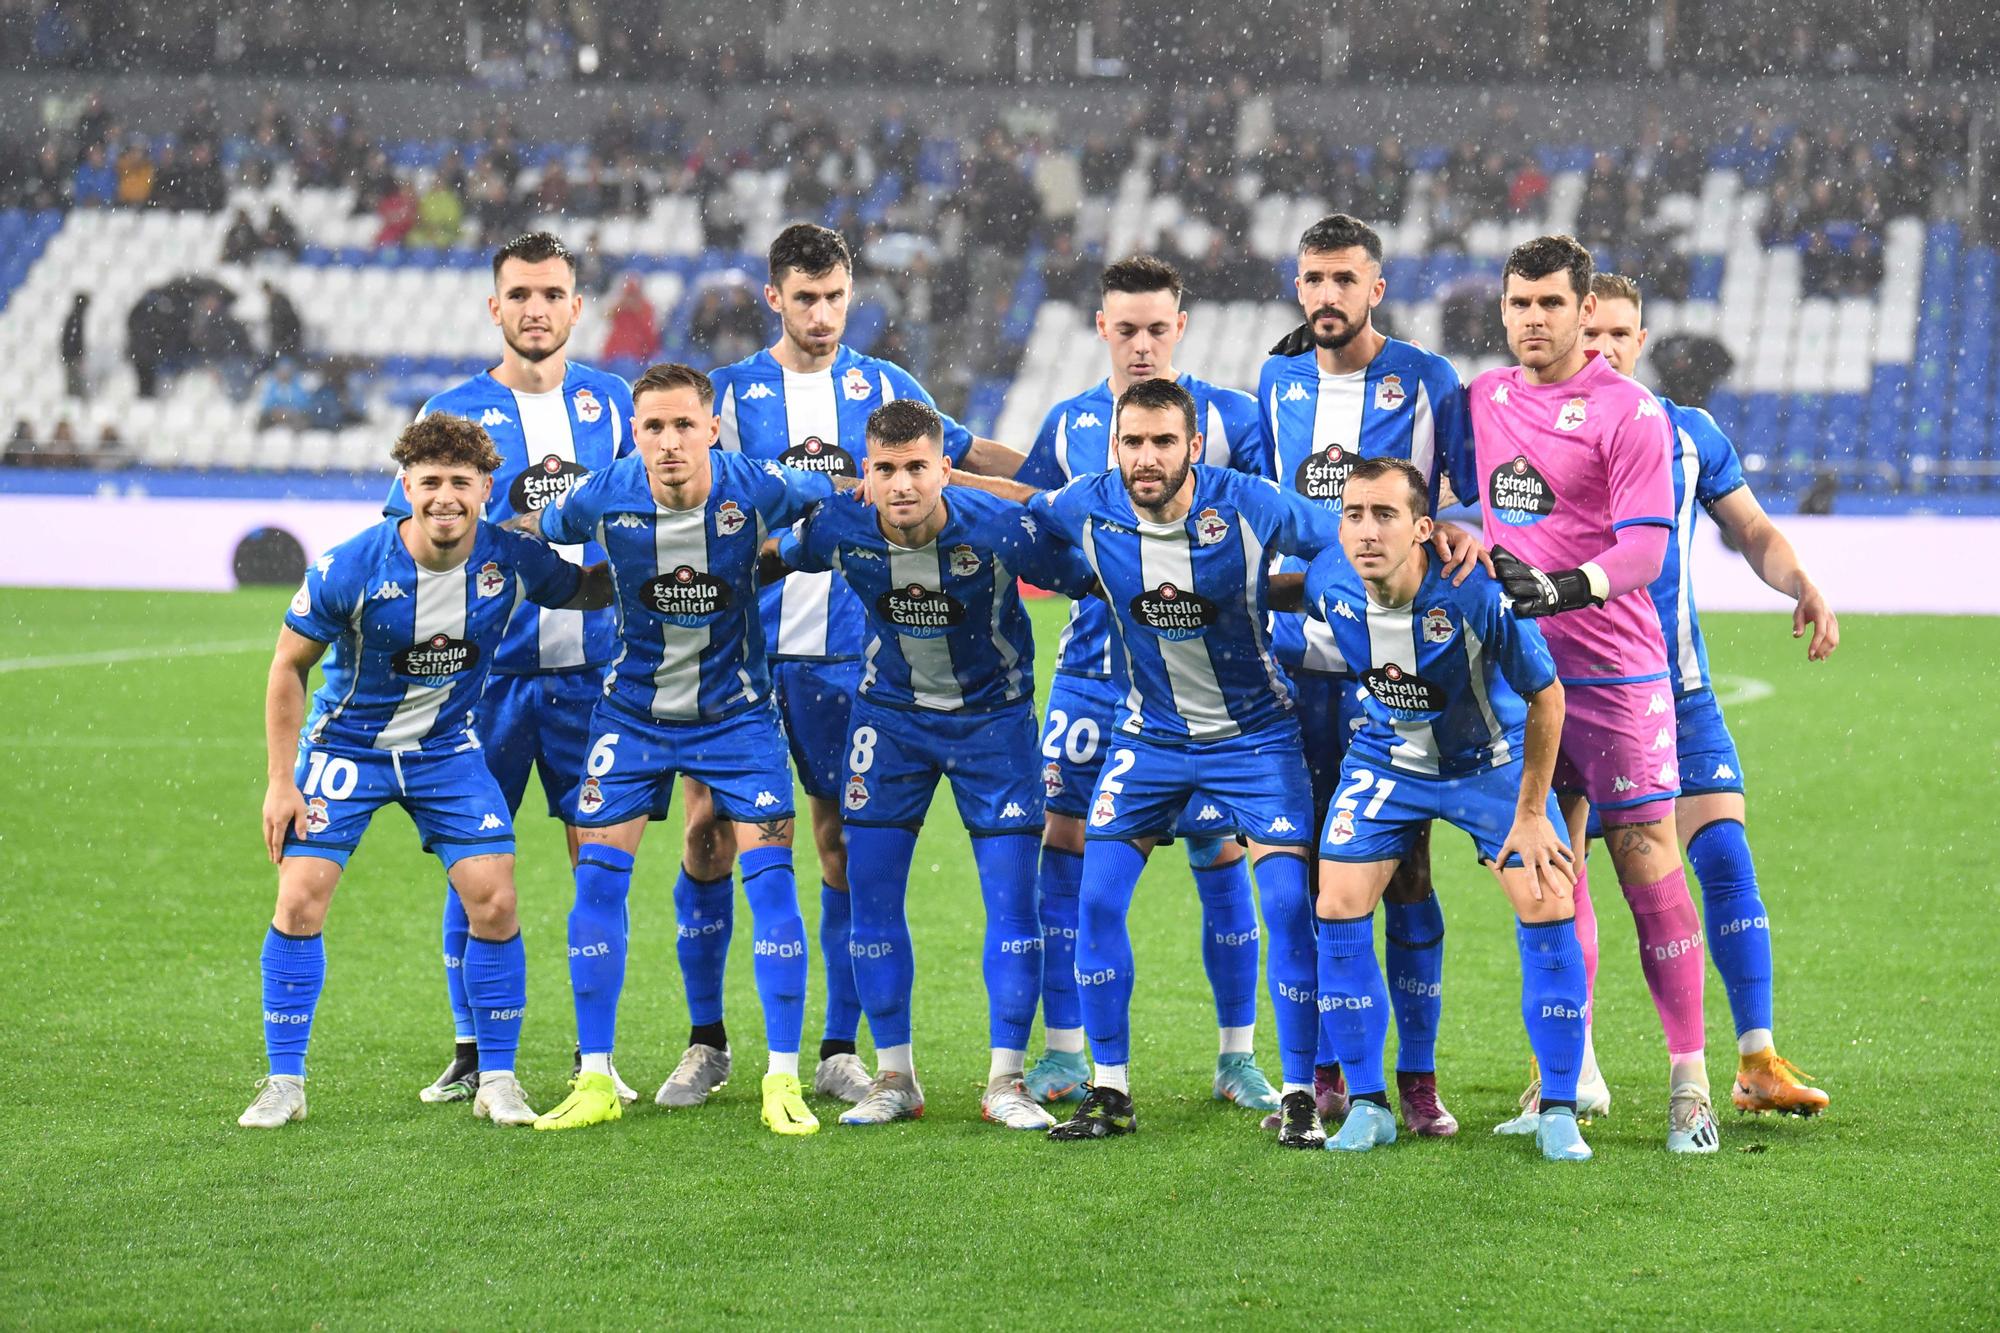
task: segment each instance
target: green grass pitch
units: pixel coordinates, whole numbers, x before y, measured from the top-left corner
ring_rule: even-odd
[[[269,644],[288,589],[225,596],[0,592],[0,935],[0,1324],[15,1326],[547,1327],[563,1325],[1184,1324],[1227,1319],[1508,1327],[1990,1325],[2000,1318],[2000,1192],[1995,775],[2000,772],[2000,623],[1852,616],[1834,662],[1810,668],[1779,617],[1708,619],[1718,668],[1773,688],[1729,710],[1751,778],[1752,834],[1775,923],[1780,1046],[1832,1092],[1832,1113],[1816,1122],[1746,1119],[1724,1108],[1721,1155],[1689,1161],[1663,1153],[1665,1055],[1605,858],[1595,866],[1604,939],[1597,1042],[1616,1100],[1588,1168],[1555,1169],[1488,1129],[1511,1109],[1527,1070],[1508,913],[1462,837],[1440,831],[1436,869],[1449,923],[1441,1086],[1466,1127],[1454,1142],[1404,1142],[1360,1160],[1279,1151],[1246,1113],[1209,1099],[1214,1037],[1190,877],[1177,849],[1157,855],[1132,915],[1140,969],[1133,1066],[1142,1133],[1114,1144],[1056,1145],[978,1121],[985,1037],[977,948],[980,912],[967,841],[942,797],[921,843],[910,897],[918,947],[917,1051],[930,1102],[925,1120],[868,1132],[827,1126],[809,1140],[778,1140],[757,1123],[760,1026],[741,937],[729,976],[739,1075],[706,1109],[668,1115],[645,1100],[618,1124],[561,1136],[503,1132],[414,1096],[442,1063],[450,1036],[436,956],[441,876],[399,811],[381,816],[340,889],[328,928],[329,977],[313,1039],[311,1120],[274,1134],[233,1126],[262,1067],[256,955],[274,887],[260,850],[261,696]],[[521,826],[520,891],[532,973],[521,1072],[538,1107],[559,1099],[573,1038],[562,942],[570,883],[556,825],[531,817]],[[668,896],[679,833],[668,824],[641,848],[618,1065],[647,1094],[671,1068],[685,1036]],[[1708,991],[1711,1078],[1725,1101],[1734,1044],[1719,982]],[[810,936],[818,908],[809,845],[798,853]],[[818,1036],[817,957],[806,1053]],[[1047,657],[1057,607],[1038,607]],[[1268,1008],[1259,1053],[1275,1076]]]

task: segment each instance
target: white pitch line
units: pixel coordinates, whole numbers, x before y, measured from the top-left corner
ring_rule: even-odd
[[[1712,685],[1718,704],[1725,707],[1737,707],[1758,701],[1771,696],[1775,693],[1775,686],[1767,681],[1751,677],[1716,675],[1712,679]]]
[[[165,648],[155,647],[133,647],[80,653],[0,659],[0,674],[28,671],[111,664],[143,660],[156,661],[178,658],[224,655],[271,649],[276,639],[224,641]]]

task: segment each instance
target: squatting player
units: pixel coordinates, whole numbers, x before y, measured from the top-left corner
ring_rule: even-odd
[[[1094,1065],[1090,1092],[1069,1120],[1049,1131],[1057,1139],[1098,1138],[1134,1132],[1136,1121],[1128,1080],[1133,958],[1126,918],[1149,852],[1173,827],[1192,798],[1212,802],[1247,838],[1269,938],[1267,972],[1282,1058],[1280,1144],[1315,1149],[1325,1141],[1311,1086],[1317,1024],[1307,864],[1312,839],[1310,790],[1292,698],[1267,643],[1265,591],[1273,552],[1311,557],[1339,540],[1337,516],[1264,480],[1195,465],[1203,446],[1193,395],[1177,384],[1158,378],[1134,381],[1119,398],[1114,433],[1118,471],[1089,474],[1034,501],[1029,510],[1084,553],[1113,609],[1117,680],[1125,687],[1117,732],[1092,797],[1081,887],[1077,976]]]
[[[818,506],[779,541],[777,557],[791,569],[839,571],[867,616],[866,666],[851,713],[842,796],[852,887],[851,956],[854,976],[874,1037],[880,1069],[866,1097],[839,1117],[844,1125],[871,1125],[920,1116],[925,1106],[911,1051],[914,960],[905,903],[915,842],[940,777],[947,778],[972,845],[986,917],[983,950],[991,1055],[981,1112],[984,1119],[1015,1129],[1046,1129],[1056,1122],[1023,1086],[1025,1051],[1042,985],[1043,935],[1036,908],[1035,862],[1044,809],[1041,779],[1035,761],[1034,642],[1016,577],[1082,597],[1095,583],[1084,561],[1012,501],[959,486],[944,499],[952,465],[943,453],[943,419],[921,401],[906,399],[879,406],[868,418],[865,469],[872,508],[837,499]]]
[[[1551,782],[1562,727],[1563,691],[1540,630],[1512,615],[1499,582],[1480,570],[1455,586],[1428,553],[1430,481],[1406,461],[1377,456],[1352,469],[1343,490],[1342,551],[1321,554],[1307,572],[1304,592],[1307,609],[1332,629],[1343,658],[1361,677],[1366,721],[1350,740],[1320,846],[1317,911],[1319,1003],[1334,1033],[1353,1104],[1329,1149],[1363,1152],[1397,1137],[1382,1065],[1390,996],[1374,948],[1373,914],[1394,870],[1429,820],[1445,820],[1471,835],[1479,859],[1491,868],[1516,911],[1524,1024],[1546,1075],[1538,1118],[1539,1147],[1550,1161],[1582,1161],[1591,1156],[1577,1129],[1575,1081],[1583,1049],[1585,978],[1570,892],[1574,872]]]
[[[1470,496],[1476,487],[1464,386],[1447,358],[1377,331],[1371,319],[1386,291],[1381,237],[1352,216],[1334,213],[1315,222],[1299,239],[1294,293],[1307,320],[1276,347],[1260,373],[1258,399],[1273,444],[1274,476],[1279,483],[1339,514],[1344,481],[1360,458],[1389,457],[1410,461],[1426,479],[1431,512],[1441,507],[1447,484],[1458,497]],[[1441,1011],[1444,920],[1431,883],[1427,833],[1420,830],[1411,853],[1402,858],[1385,896],[1388,975],[1398,1035],[1397,1085],[1404,1122],[1419,1135],[1448,1136],[1459,1126],[1438,1095],[1434,1056]],[[1356,678],[1329,627],[1299,615],[1279,614],[1273,619],[1273,645],[1294,686],[1313,786],[1316,827],[1327,817],[1349,735],[1361,722]],[[1344,1085],[1323,1032],[1314,1086],[1323,1117],[1337,1121],[1345,1109]],[[1458,574],[1477,553],[1477,542],[1452,525],[1435,525],[1448,572]],[[1303,563],[1288,560],[1280,568],[1297,571]]]
[[[793,521],[836,490],[828,477],[712,449],[718,432],[712,385],[704,374],[681,364],[652,366],[634,385],[636,452],[546,507],[513,520],[524,531],[561,545],[594,537],[606,550],[617,588],[622,646],[609,691],[592,712],[589,755],[577,795],[580,847],[568,943],[582,1063],[569,1098],[535,1123],[538,1129],[571,1129],[618,1118],[622,1110],[609,1067],[626,959],[626,913],[635,854],[650,818],[665,808],[672,782],[682,774],[703,782],[733,838],[755,927],[753,975],[765,1016],[768,1064],[762,1087],[762,1121],[778,1135],[813,1134],[819,1124],[803,1102],[797,1071],[807,972],[805,940],[792,869],[792,779],[764,664],[756,575],[759,550],[769,530]],[[717,955],[713,967],[684,978],[693,1022],[719,1021],[725,933],[699,931],[693,941]],[[655,1097],[662,1106],[676,1106],[669,1083]],[[713,973],[713,991],[696,984]]]
[[[887,401],[914,397],[929,405],[930,397],[905,369],[842,345],[853,287],[853,257],[838,231],[802,222],[784,229],[770,247],[765,302],[779,317],[782,331],[774,346],[712,372],[721,424],[720,447],[843,478],[858,477],[869,413]],[[847,745],[847,714],[860,676],[861,611],[836,573],[787,578],[764,592],[763,618],[775,696],[802,785],[808,796],[821,874],[821,944],[827,980],[826,1021],[812,1088],[821,1094],[853,1103],[867,1094],[870,1078],[854,1051],[861,1010],[847,961],[850,914],[838,786]],[[697,784],[684,784],[688,829],[686,863],[674,893],[682,938],[698,923],[719,923],[726,944],[731,899],[726,848],[719,854],[710,804]],[[727,1076],[726,1033],[719,1016],[715,1025],[697,1024],[675,1076],[676,1096],[691,1105]],[[945,419],[945,451],[959,470],[1011,476],[1022,456]],[[721,987],[721,956],[699,980],[688,970],[712,965],[705,951],[681,960],[690,985]]]
[[[513,824],[471,719],[518,604],[577,609],[608,606],[611,587],[602,564],[584,572],[536,543],[479,519],[502,460],[484,430],[460,417],[436,413],[406,427],[393,450],[411,517],[386,519],[315,560],[290,606],[270,671],[265,710],[269,778],[262,816],[267,852],[280,871],[277,904],[261,955],[268,1075],[238,1124],[272,1129],[307,1116],[304,1059],[325,972],[323,925],[344,866],[377,809],[391,802],[404,806],[465,906],[470,926],[462,966],[479,1061],[473,1112],[500,1125],[523,1125],[535,1119],[513,1071],[526,997],[525,955],[516,915]],[[307,677],[331,645],[332,655],[303,727]]]
[[[1502,318],[1517,365],[1479,375],[1469,390],[1488,544],[1518,614],[1551,616],[1544,631],[1566,692],[1566,717],[1555,779],[1573,846],[1582,846],[1588,812],[1593,805],[1606,826],[1609,851],[1636,924],[1642,966],[1663,1026],[1670,1058],[1669,1152],[1714,1153],[1719,1145],[1704,1061],[1702,932],[1682,868],[1673,806],[1679,790],[1670,684],[1658,616],[1645,588],[1658,576],[1672,530],[1671,431],[1656,398],[1582,345],[1581,326],[1594,312],[1591,254],[1569,236],[1545,236],[1514,248],[1503,267]],[[1576,891],[1580,941],[1594,953],[1595,923],[1587,908],[1587,877],[1579,863]],[[1508,1126],[1532,1131],[1531,1115]]]
[[[1038,897],[1046,946],[1043,985],[1045,1052],[1026,1076],[1027,1090],[1044,1103],[1081,1097],[1088,1072],[1074,967],[1085,817],[1117,711],[1108,608],[1099,598],[1078,599],[1059,642],[1041,744],[1043,782],[1048,806],[1038,878]],[[1194,395],[1204,440],[1203,465],[1263,476],[1269,473],[1269,447],[1254,399],[1175,370],[1172,356],[1187,327],[1180,274],[1164,260],[1142,254],[1110,264],[1102,273],[1096,327],[1109,352],[1109,376],[1050,409],[1016,481],[1047,490],[1113,467],[1110,433],[1115,401],[1131,383],[1155,378],[1177,383]],[[1220,1036],[1213,1094],[1253,1110],[1275,1111],[1279,1096],[1253,1058],[1259,934],[1245,854],[1213,806],[1196,803],[1179,824],[1201,903],[1203,960],[1214,995]]]
[[[1774,1051],[1772,973],[1769,919],[1746,837],[1743,766],[1713,691],[1692,583],[1690,550],[1697,517],[1705,509],[1765,584],[1795,601],[1792,633],[1799,638],[1811,627],[1808,660],[1823,660],[1839,645],[1838,618],[1746,481],[1736,449],[1707,412],[1659,399],[1674,433],[1675,530],[1660,573],[1649,590],[1662,625],[1673,687],[1681,794],[1676,803],[1676,823],[1684,849],[1701,887],[1708,945],[1729,999],[1739,1042],[1739,1063],[1731,1100],[1741,1110],[1815,1114],[1829,1105],[1827,1094],[1800,1081],[1798,1070]],[[1592,282],[1596,311],[1584,324],[1585,346],[1597,351],[1622,374],[1631,375],[1647,341],[1640,288],[1626,277],[1598,272]]]
[[[444,412],[478,422],[493,440],[501,459],[487,516],[496,523],[539,508],[629,450],[630,393],[621,377],[568,360],[568,342],[582,308],[573,255],[554,234],[536,231],[507,242],[493,257],[494,292],[487,300],[489,314],[502,337],[497,365],[429,399],[418,416]],[[510,815],[518,811],[531,769],[538,769],[549,815],[563,821],[573,864],[577,847],[574,791],[583,766],[588,720],[618,646],[613,611],[560,611],[522,604],[509,626],[476,712],[485,760],[498,781]],[[462,1100],[475,1091],[477,1063],[461,966],[467,935],[467,914],[457,895],[446,889],[442,954],[457,1043],[452,1060],[420,1096],[426,1103]],[[602,560],[602,551],[590,544],[559,550],[573,563]],[[410,513],[400,483],[393,485],[383,512],[393,517]]]

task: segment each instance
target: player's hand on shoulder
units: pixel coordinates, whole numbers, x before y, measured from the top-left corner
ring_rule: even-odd
[[[1839,645],[1839,629],[1837,617],[1817,585],[1808,583],[1794,608],[1793,625],[1794,639],[1805,636],[1807,625],[1812,625],[1812,634],[1807,646],[1807,654],[1810,661],[1825,661]]]
[[[307,836],[307,807],[305,798],[294,780],[288,776],[272,779],[268,784],[262,810],[264,838],[269,860],[274,864],[281,863],[287,832],[295,833],[300,839]]]
[[[518,533],[539,540],[545,540],[541,526],[541,514],[538,509],[513,515],[500,525],[505,530]]]
[[[1490,575],[1496,574],[1494,561],[1478,536],[1457,524],[1441,521],[1435,523],[1432,544],[1442,562],[1441,571],[1456,586],[1462,585],[1475,566],[1481,567]]]

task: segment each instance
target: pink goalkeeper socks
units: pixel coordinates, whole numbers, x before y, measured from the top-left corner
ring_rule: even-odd
[[[1594,907],[1588,891],[1586,866],[1579,860],[1573,889],[1574,927],[1581,948],[1585,975],[1586,1013],[1593,999],[1599,960],[1598,923]]]
[[[1705,1041],[1703,1007],[1704,955],[1701,924],[1682,870],[1677,868],[1653,884],[1623,886],[1623,892],[1635,918],[1642,968],[1662,1023],[1670,1056],[1681,1057],[1701,1052]]]

